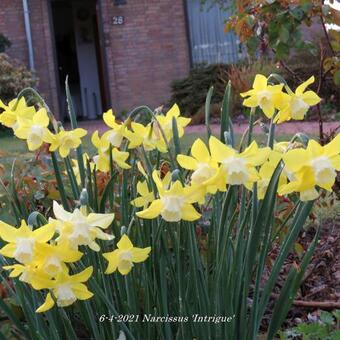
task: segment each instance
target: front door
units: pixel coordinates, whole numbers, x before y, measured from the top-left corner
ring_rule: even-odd
[[[81,95],[82,103],[83,116],[89,119],[94,119],[102,113],[101,97],[100,90],[98,65],[96,53],[95,32],[95,27],[94,27],[96,11],[95,2],[90,0],[73,1],[73,15],[75,31],[75,40],[77,53]]]
[[[97,50],[99,46],[98,42],[96,13],[96,0],[52,0],[52,13],[56,47],[56,52],[58,67],[58,73],[61,97],[61,119],[67,119],[67,111],[65,93],[64,89],[66,76],[69,78],[69,84],[78,119],[97,119],[102,113],[103,106],[101,88],[100,84],[103,82],[99,75],[104,73],[99,71],[97,56],[101,54]]]

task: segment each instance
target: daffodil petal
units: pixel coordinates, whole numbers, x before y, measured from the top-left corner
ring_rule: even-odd
[[[123,234],[120,240],[117,244],[118,249],[130,249],[134,246],[133,245],[129,238],[126,234]]]
[[[140,248],[134,247],[131,251],[132,257],[132,261],[136,263],[139,263],[144,261],[148,258],[149,254],[151,251],[151,247],[144,248]]]
[[[136,213],[137,216],[144,219],[152,219],[157,217],[160,213],[162,209],[162,205],[163,206],[160,200],[158,199],[154,201],[153,201],[150,206],[146,209],[142,211]]]
[[[116,271],[116,270],[118,266],[119,257],[118,256],[119,250],[115,250],[115,251],[104,253],[103,256],[108,262],[108,266],[105,272],[106,274],[110,274]]]
[[[198,165],[196,160],[192,157],[180,154],[180,155],[177,156],[177,161],[182,168],[190,170],[194,170],[196,169]]]
[[[45,312],[53,307],[55,303],[50,293],[48,293],[46,297],[45,301],[36,311],[36,313],[40,313]]]

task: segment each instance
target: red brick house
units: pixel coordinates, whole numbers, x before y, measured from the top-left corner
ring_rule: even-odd
[[[79,115],[88,119],[94,119],[110,106],[117,111],[128,110],[138,105],[146,104],[156,108],[169,98],[170,83],[174,79],[186,76],[193,62],[206,61],[220,61],[224,50],[228,52],[228,60],[238,59],[237,42],[233,36],[223,35],[223,15],[218,8],[206,15],[199,11],[199,0],[14,0],[2,0],[0,10],[0,32],[9,38],[12,45],[6,52],[11,56],[26,64],[35,71],[39,81],[39,90],[43,93],[54,112],[58,113],[61,120],[65,114],[64,83],[67,74]],[[194,34],[201,30],[203,38],[199,42]],[[215,31],[210,36],[215,42],[211,42],[207,36],[208,31]]]

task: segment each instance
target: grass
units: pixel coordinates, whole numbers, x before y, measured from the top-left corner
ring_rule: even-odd
[[[13,162],[15,159],[26,160],[32,159],[34,157],[34,153],[28,151],[27,147],[26,142],[19,139],[11,135],[7,134],[0,134],[0,164],[4,165],[7,171],[11,167]],[[197,138],[201,138],[203,141],[207,142],[206,132],[205,129],[200,133],[194,133],[185,135],[181,140],[182,153],[186,153],[192,144]],[[92,144],[90,140],[90,136],[86,136],[83,141],[84,150],[90,155],[95,155],[95,149]],[[266,140],[266,134],[256,135],[255,138],[259,144],[265,144]],[[281,135],[277,137],[277,141],[288,140],[293,136],[289,135]],[[236,144],[240,143],[241,135],[235,135]]]
[[[32,159],[34,157],[34,153],[28,151],[27,147],[26,142],[19,139],[7,133],[0,133],[0,164],[4,165],[7,171],[11,167],[13,162],[15,159],[26,160]],[[181,140],[181,144],[182,152],[185,153],[189,150],[190,147],[196,139],[201,138],[205,142],[207,142],[206,130],[204,128],[201,133],[196,133],[186,134]],[[86,136],[83,140],[84,151],[91,155],[95,155],[95,149],[92,144],[90,140],[90,136]],[[267,136],[264,134],[259,135],[255,135],[256,141],[260,144],[265,144]],[[276,137],[278,141],[289,140],[291,139],[292,135],[280,135]],[[239,134],[235,136],[236,144],[237,146],[239,144],[241,137]]]

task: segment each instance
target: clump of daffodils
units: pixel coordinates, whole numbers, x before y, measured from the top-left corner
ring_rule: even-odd
[[[258,74],[255,78],[252,89],[240,95],[245,98],[242,105],[252,108],[259,107],[268,118],[274,118],[274,123],[280,123],[291,120],[303,120],[310,107],[319,103],[321,99],[315,92],[310,90],[306,91],[307,87],[312,84],[315,80],[314,76],[310,77],[307,81],[298,86],[294,93],[286,84],[281,83],[276,85],[270,84],[268,79],[265,76]],[[285,88],[287,92],[282,91]]]
[[[100,252],[100,247],[96,241],[98,239],[106,241],[112,240],[114,236],[106,231],[113,221],[115,214],[108,214],[86,213],[86,207],[76,208],[72,213],[65,210],[54,200],[53,205],[54,218],[50,218],[47,224],[35,229],[23,220],[20,227],[14,227],[0,221],[0,239],[8,243],[0,249],[2,255],[17,262],[3,267],[3,269],[11,271],[10,276],[28,284],[34,289],[47,291],[45,301],[35,312],[39,313],[44,312],[52,308],[55,304],[59,307],[66,307],[72,304],[77,300],[89,300],[93,295],[85,283],[89,280],[93,272],[93,266],[88,267],[79,272],[74,272],[74,268],[77,268],[77,262],[81,260],[87,248],[96,252]],[[144,249],[133,247],[127,235],[123,235],[121,239],[117,244],[118,249],[102,255],[108,260],[107,274],[111,274],[118,269],[121,274],[125,275],[129,273],[134,263],[142,262],[146,260],[151,250],[150,246]]]
[[[0,123],[11,129],[18,138],[25,140],[30,151],[37,151],[45,144],[50,152],[58,152],[69,166],[64,174],[72,172],[74,176],[73,186],[80,192],[83,185],[88,185],[94,173],[111,177],[106,193],[112,188],[111,207],[106,206],[104,200],[100,210],[82,204],[76,196],[73,210],[54,201],[52,205],[53,214],[44,225],[34,228],[24,220],[16,227],[0,221],[0,238],[5,244],[0,250],[0,254],[9,261],[4,269],[10,271],[9,276],[27,284],[35,290],[44,292],[44,303],[38,307],[37,312],[45,312],[55,306],[66,307],[80,300],[90,299],[96,292],[89,289],[93,273],[98,271],[98,263],[90,263],[89,259],[103,252],[100,259],[104,261],[106,274],[117,273],[128,275],[136,264],[147,261],[152,247],[137,247],[141,241],[133,238],[133,233],[123,233],[113,249],[114,237],[111,227],[115,218],[115,196],[115,185],[124,177],[128,181],[126,197],[133,207],[120,207],[120,214],[129,209],[134,210],[129,230],[144,225],[145,219],[157,219],[172,223],[183,221],[191,222],[199,220],[210,203],[213,196],[227,191],[229,187],[241,186],[260,200],[264,199],[275,170],[281,168],[277,189],[277,195],[298,195],[302,202],[317,199],[321,190],[331,191],[340,167],[340,134],[324,146],[313,140],[309,140],[306,146],[291,142],[275,143],[269,146],[263,146],[254,141],[245,147],[237,148],[211,135],[206,143],[201,139],[196,139],[188,151],[175,154],[171,146],[184,136],[186,127],[191,120],[181,116],[179,108],[175,103],[165,114],[151,111],[149,122],[143,125],[132,115],[121,122],[110,109],[102,115],[106,131],[92,133],[91,141],[95,149],[95,155],[80,154],[77,160],[69,159],[75,148],[79,150],[87,131],[80,128],[67,131],[60,127],[51,131],[51,117],[45,107],[29,106],[24,98],[12,101],[6,105],[0,101]],[[314,81],[313,76],[293,91],[284,83],[274,83],[263,75],[257,75],[250,90],[242,94],[244,107],[259,108],[275,125],[290,120],[302,120],[311,106],[318,104],[321,100],[315,92],[307,89]],[[124,230],[120,216],[116,213],[116,224]],[[96,213],[92,211],[108,211],[110,207],[110,213]],[[82,180],[84,167],[88,170]]]

